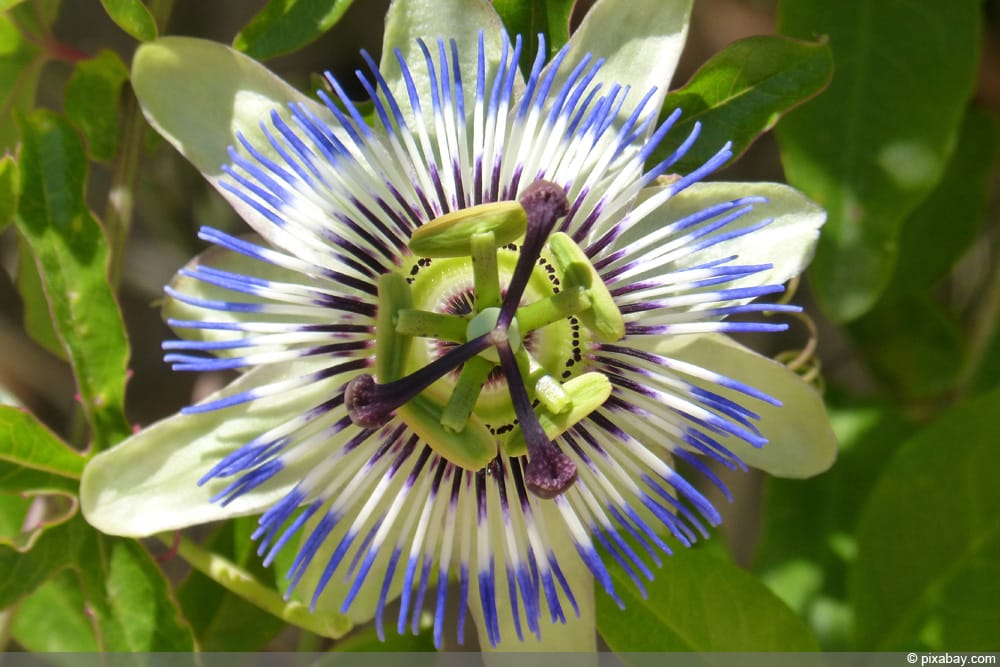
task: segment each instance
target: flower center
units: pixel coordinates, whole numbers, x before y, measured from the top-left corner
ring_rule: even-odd
[[[581,351],[591,338],[610,342],[624,336],[623,318],[584,252],[566,234],[552,232],[555,222],[566,213],[567,203],[562,187],[540,180],[525,190],[519,201],[488,204],[450,213],[417,228],[409,244],[416,257],[408,266],[380,277],[375,352],[375,376],[361,375],[349,384],[345,399],[353,422],[374,429],[396,415],[443,457],[465,469],[480,470],[498,456],[528,456],[526,484],[536,495],[551,498],[566,490],[576,478],[575,466],[552,441],[605,402],[611,391],[609,380],[598,372],[584,372]]]

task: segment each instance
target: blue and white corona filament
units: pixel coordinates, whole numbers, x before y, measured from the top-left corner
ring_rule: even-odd
[[[520,74],[521,40],[479,38],[418,40],[379,66],[371,57],[357,77],[373,102],[366,115],[332,76],[322,106],[298,96],[238,131],[221,173],[211,160],[225,153],[178,136],[216,120],[192,116],[155,84],[167,79],[183,86],[203,60],[248,81],[249,104],[276,86],[257,64],[220,46],[172,37],[140,50],[134,81],[147,118],[206,173],[259,235],[251,239],[204,227],[198,236],[214,246],[180,272],[168,288],[167,320],[182,338],[164,343],[168,363],[183,371],[240,370],[232,386],[93,459],[84,476],[81,497],[86,518],[106,532],[137,534],[242,514],[261,514],[254,538],[267,565],[288,556],[289,594],[363,618],[371,609],[378,630],[416,631],[422,614],[429,610],[438,646],[451,626],[462,643],[470,609],[484,643],[541,637],[590,608],[588,577],[621,604],[609,567],[620,567],[640,591],[670,548],[693,543],[721,519],[713,504],[674,468],[677,461],[728,493],[710,466],[743,469],[768,442],[768,418],[799,389],[794,373],[738,347],[720,333],[782,331],[786,326],[762,315],[797,308],[768,302],[809,259],[823,212],[785,186],[720,188],[700,182],[733,157],[728,144],[688,174],[673,168],[698,140],[699,126],[693,123],[663,160],[657,149],[678,123],[679,111],[658,122],[663,93],[608,81],[607,70],[625,71],[570,45],[546,62],[544,43],[526,79]],[[816,451],[771,467],[788,474],[812,474],[828,465],[833,447],[822,435]],[[821,401],[811,396],[786,431],[791,442],[820,422]],[[767,388],[714,362],[738,354],[769,379]],[[424,11],[420,2],[396,0],[389,24]],[[616,0],[601,0],[596,9],[647,20]],[[792,258],[770,260],[769,245],[791,249]],[[487,20],[496,20],[488,3],[468,3]]]

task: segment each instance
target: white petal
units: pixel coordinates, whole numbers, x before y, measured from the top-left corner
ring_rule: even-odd
[[[229,482],[216,479],[199,488],[198,480],[226,455],[261,434],[329,398],[335,386],[345,380],[337,377],[292,391],[227,408],[192,414],[178,414],[151,425],[117,446],[94,457],[84,469],[80,491],[82,511],[89,523],[105,533],[138,537],[237,516],[259,513],[284,496],[303,475],[310,462],[287,468],[262,487],[244,494],[225,507],[209,500]],[[315,362],[261,367],[242,376],[208,399],[216,399],[286,378],[296,377],[317,367]]]
[[[605,252],[612,252],[639,239],[652,238],[656,231],[670,224],[715,205],[748,197],[764,197],[767,202],[755,204],[750,212],[715,233],[722,234],[757,225],[768,219],[773,219],[767,226],[693,252],[673,253],[669,262],[650,262],[650,268],[629,278],[636,281],[657,276],[666,271],[678,271],[735,256],[730,265],[772,265],[772,267],[726,284],[726,287],[744,287],[783,283],[802,272],[812,259],[820,229],[826,218],[826,212],[798,191],[786,185],[770,183],[708,182],[695,184],[672,197],[612,243]],[[642,192],[643,200],[655,195],[659,188],[650,188]]]
[[[500,62],[505,29],[499,17],[487,0],[395,0],[390,7],[386,20],[380,68],[393,94],[411,122],[409,99],[395,50],[399,51],[406,60],[422,103],[425,120],[430,119],[431,88],[423,53],[415,40],[423,39],[430,50],[437,70],[437,39],[443,39],[450,55],[449,41],[455,39],[462,69],[462,82],[467,109],[471,107],[476,81],[479,33],[483,34],[486,65],[486,82],[492,81]],[[433,128],[433,123],[427,121],[428,129]]]
[[[237,136],[240,132],[260,150],[266,153],[269,145],[259,127],[275,111],[287,119],[290,115],[288,103],[304,104],[334,128],[337,124],[325,107],[309,99],[251,58],[219,43],[186,37],[165,37],[139,46],[133,60],[131,82],[144,113],[151,125],[200,170],[250,225],[264,237],[280,246],[277,231],[272,223],[238,197],[219,187],[223,165],[230,163],[228,147],[238,145]]]
[[[675,358],[721,373],[762,391],[782,403],[780,407],[753,400],[738,392],[706,383],[701,384],[752,409],[760,415],[759,428],[768,441],[760,450],[736,439],[727,439],[726,446],[750,466],[780,477],[803,478],[819,474],[831,467],[836,456],[837,445],[822,398],[817,391],[784,365],[755,353],[724,335],[699,336],[690,344],[672,353]]]
[[[611,84],[631,87],[630,96],[618,115],[623,119],[629,116],[640,99],[653,87],[658,90],[646,107],[649,112],[658,113],[671,81],[686,40],[692,0],[599,0],[587,13],[579,28],[574,32],[569,42],[568,63],[576,63],[587,53],[606,60],[596,80],[605,84],[602,92],[606,92]],[[561,73],[561,77],[568,75],[571,67]]]

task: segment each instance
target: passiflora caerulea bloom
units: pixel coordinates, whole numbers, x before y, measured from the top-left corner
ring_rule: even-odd
[[[375,105],[367,117],[329,77],[333,97],[306,98],[246,57],[218,44],[170,37],[139,48],[133,67],[134,88],[150,123],[199,168],[259,236],[249,239],[206,228],[199,235],[214,246],[182,270],[168,288],[167,317],[181,338],[163,345],[177,370],[237,369],[243,374],[212,397],[146,429],[90,463],[83,478],[82,507],[91,523],[109,533],[140,536],[239,515],[261,514],[255,538],[266,563],[290,553],[289,592],[360,621],[374,617],[381,632],[388,600],[402,597],[394,623],[402,633],[426,607],[433,612],[437,643],[447,622],[457,622],[460,639],[468,608],[486,646],[537,635],[549,648],[593,646],[593,583],[617,600],[605,560],[625,569],[640,588],[663,553],[692,542],[721,519],[714,506],[674,468],[677,461],[721,485],[705,461],[793,476],[813,475],[830,465],[835,449],[819,397],[784,366],[750,352],[724,334],[785,328],[760,313],[791,308],[755,301],[775,294],[809,262],[824,212],[785,185],[701,182],[732,156],[728,145],[692,173],[672,174],[671,167],[697,139],[697,129],[662,163],[648,159],[679,116],[658,123],[660,107],[684,40],[691,0],[600,0],[564,49],[549,62],[540,54],[526,78],[518,69],[522,41],[509,39],[488,2],[399,0],[389,10],[382,62],[358,74]]]

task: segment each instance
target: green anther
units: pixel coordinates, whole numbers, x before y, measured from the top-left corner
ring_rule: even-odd
[[[442,425],[442,409],[436,404],[422,396],[418,396],[397,409],[397,415],[425,442],[437,453],[452,463],[470,470],[481,470],[497,455],[497,446],[495,438],[478,418],[472,416],[467,420],[461,433],[451,432]]]
[[[390,272],[380,276],[378,282],[378,306],[376,320],[375,353],[375,376],[379,383],[387,383],[403,377],[406,359],[411,346],[411,337],[396,330],[395,322],[397,313],[412,307],[412,296],[410,288],[404,277],[396,273]]]
[[[553,440],[574,426],[603,404],[611,394],[612,388],[607,376],[597,372],[589,372],[566,381],[563,387],[572,401],[572,408],[566,412],[559,414],[552,413],[543,406],[539,407],[537,411],[538,420],[547,436]],[[514,429],[503,446],[504,454],[508,456],[519,456],[527,454],[527,447],[521,429]]]
[[[542,406],[554,414],[564,413],[572,407],[572,400],[559,381],[552,377],[548,372],[526,349],[522,348],[516,354],[519,367],[528,369],[524,375],[526,385],[534,388],[534,394]]]
[[[591,303],[587,289],[581,286],[573,286],[549,297],[519,308],[516,312],[516,318],[522,332],[526,333],[583,312],[591,307]]]
[[[432,338],[460,343],[465,342],[468,320],[460,316],[409,308],[400,310],[396,313],[395,326],[396,333],[408,336]]]
[[[497,257],[496,253],[497,247],[495,234],[491,231],[473,234],[470,240],[472,268],[473,267],[475,307],[478,312],[493,307],[499,307],[501,303],[501,296]]]
[[[475,206],[451,212],[423,224],[414,231],[408,244],[411,251],[418,256],[433,258],[456,257],[469,257],[472,253],[471,240],[474,235],[490,232],[494,235],[494,249],[516,240],[524,234],[527,224],[527,215],[523,207],[516,201],[505,201]]]
[[[448,431],[455,434],[460,433],[464,430],[479,396],[484,384],[495,365],[481,357],[475,357],[464,364],[458,380],[441,416],[440,423]]]
[[[548,241],[548,246],[555,262],[563,273],[563,280],[567,287],[578,286],[585,288],[591,303],[590,309],[582,312],[578,316],[599,342],[614,342],[625,336],[625,323],[610,293],[582,249],[565,233],[558,232],[551,235]]]

